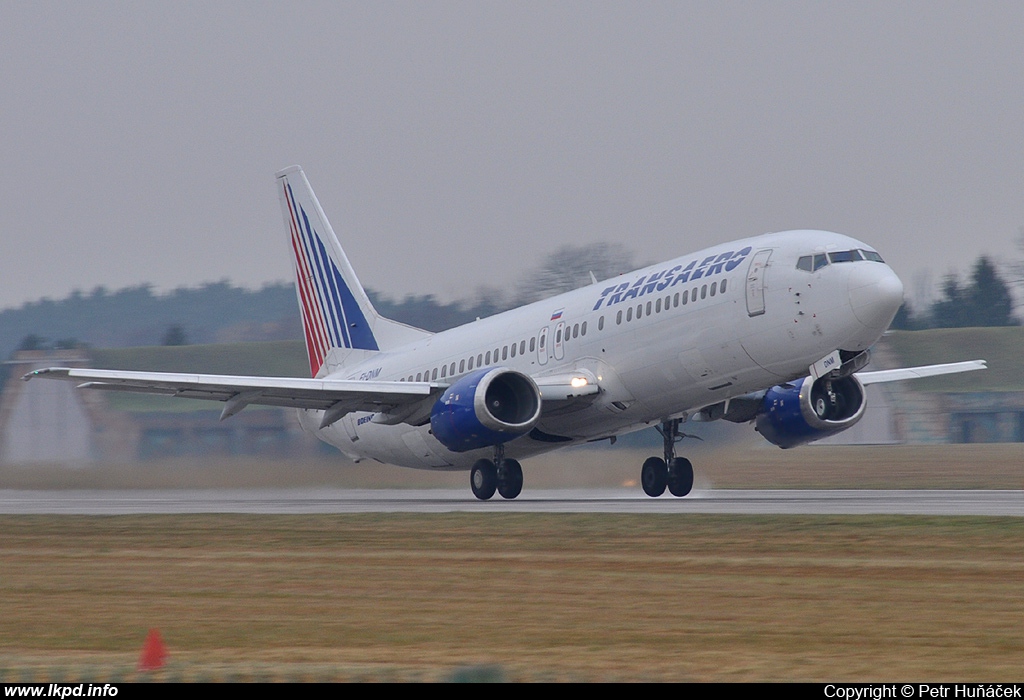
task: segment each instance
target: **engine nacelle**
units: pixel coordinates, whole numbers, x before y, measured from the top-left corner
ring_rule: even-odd
[[[501,367],[474,371],[462,377],[448,388],[434,405],[430,418],[433,436],[453,452],[463,452],[474,449],[501,444],[526,434],[532,429],[540,417],[541,407],[541,395],[536,383],[527,374]]]
[[[756,429],[770,442],[782,448],[789,448],[827,437],[852,427],[863,415],[866,405],[864,388],[854,374],[843,378],[831,380],[831,395],[825,378],[815,380],[811,377],[769,389],[764,396],[762,407],[756,418]]]

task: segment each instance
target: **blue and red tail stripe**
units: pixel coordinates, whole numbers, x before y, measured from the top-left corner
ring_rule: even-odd
[[[312,225],[303,207],[297,203],[289,183],[283,183],[285,198],[288,204],[292,244],[296,267],[296,276],[302,312],[305,338],[312,376],[316,376],[330,348],[337,347],[378,350],[377,343],[358,303],[319,234]]]

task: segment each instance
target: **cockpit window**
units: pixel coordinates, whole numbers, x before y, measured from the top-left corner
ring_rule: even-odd
[[[798,270],[814,272],[832,263],[842,263],[860,261],[864,260],[878,262],[884,262],[878,252],[860,249],[841,251],[802,256],[798,260],[796,266]]]
[[[857,261],[861,260],[862,256],[858,250],[851,250],[847,251],[842,251],[829,253],[829,258],[832,263],[837,263]]]

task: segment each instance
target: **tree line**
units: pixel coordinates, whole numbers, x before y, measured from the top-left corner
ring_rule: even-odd
[[[247,290],[223,281],[192,288],[181,288],[166,294],[157,294],[149,284],[112,291],[100,286],[88,293],[77,291],[60,301],[45,299],[0,312],[0,358],[18,349],[70,348],[82,346],[109,347],[300,339],[302,334],[294,286],[290,283],[269,284],[258,290]],[[643,265],[621,244],[595,244],[584,246],[565,246],[545,256],[543,262],[522,276],[519,283],[505,288],[477,287],[472,298],[445,303],[433,295],[412,295],[396,300],[373,290],[367,290],[376,308],[384,316],[432,331],[440,331],[590,283],[592,277],[602,281]],[[969,277],[963,281],[954,273],[945,278],[939,299],[921,311],[904,304],[891,327],[901,329],[977,326],[1017,325],[1010,288],[988,257],[979,257]]]
[[[994,263],[985,255],[977,259],[967,280],[962,281],[957,273],[951,273],[943,279],[939,298],[929,306],[919,311],[904,303],[892,324],[892,329],[915,330],[934,328],[951,328],[1020,325],[1014,314],[1014,301],[1010,286],[999,273]]]

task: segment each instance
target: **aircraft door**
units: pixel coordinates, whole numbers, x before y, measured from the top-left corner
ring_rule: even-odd
[[[751,261],[746,280],[746,299],[749,317],[765,314],[765,305],[764,294],[766,269],[772,250],[766,249],[757,252]]]
[[[539,332],[538,336],[537,355],[538,363],[541,365],[545,365],[548,360],[548,352],[547,343],[548,327],[543,327]]]
[[[556,327],[555,334],[555,341],[553,345],[553,355],[556,360],[562,360],[564,356],[564,344],[565,322],[559,322]]]

